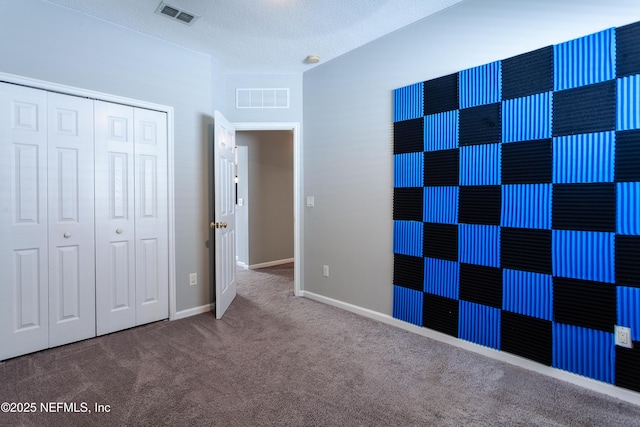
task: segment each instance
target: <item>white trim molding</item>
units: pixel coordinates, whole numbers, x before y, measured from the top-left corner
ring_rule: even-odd
[[[208,304],[183,310],[176,312],[172,320],[177,320],[182,319],[196,315],[204,313],[213,311],[215,307],[215,303],[210,303],[212,304]]]
[[[303,291],[300,296],[354,313],[419,335],[500,361],[573,384],[593,391],[617,398],[636,405],[640,405],[640,393],[625,389],[589,378],[540,364],[524,358],[456,338],[442,333],[405,322],[382,313],[307,291]]]
[[[304,214],[301,203],[302,199],[303,181],[304,174],[303,169],[303,145],[301,140],[300,123],[296,122],[237,122],[232,124],[237,131],[258,131],[281,130],[293,130],[294,158],[294,257],[295,261],[294,268],[294,295],[300,296],[304,286],[302,282],[304,258],[303,247],[304,238],[303,234]]]
[[[248,268],[251,269],[256,269],[274,266],[292,263],[295,261],[295,258],[290,258],[286,259],[276,260],[273,261],[256,264],[249,265]]]

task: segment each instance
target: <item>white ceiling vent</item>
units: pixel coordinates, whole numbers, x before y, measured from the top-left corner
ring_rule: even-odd
[[[192,13],[184,11],[177,7],[168,4],[163,1],[160,3],[155,12],[164,16],[172,19],[177,20],[188,25],[191,25],[200,17]]]
[[[289,88],[236,88],[236,108],[285,108],[289,108]]]

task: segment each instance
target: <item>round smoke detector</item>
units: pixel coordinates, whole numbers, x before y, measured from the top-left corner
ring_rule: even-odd
[[[305,62],[311,64],[315,64],[320,62],[320,57],[319,55],[311,54],[313,55],[308,55],[305,60]]]

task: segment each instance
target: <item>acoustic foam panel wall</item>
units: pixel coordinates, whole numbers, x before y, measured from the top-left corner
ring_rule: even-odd
[[[640,23],[595,34],[395,90],[394,103],[394,317],[463,339],[625,388],[640,391],[640,219]],[[614,325],[631,327],[634,349],[614,347]]]

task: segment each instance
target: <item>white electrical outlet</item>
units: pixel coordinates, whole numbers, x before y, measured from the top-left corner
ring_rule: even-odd
[[[191,286],[196,285],[197,285],[197,273],[190,273],[189,276],[189,282]]]
[[[325,277],[329,277],[329,266],[327,265],[323,265],[323,276]]]
[[[615,345],[623,347],[632,348],[631,332],[631,328],[627,327],[621,326],[616,325],[614,330],[615,340]]]

